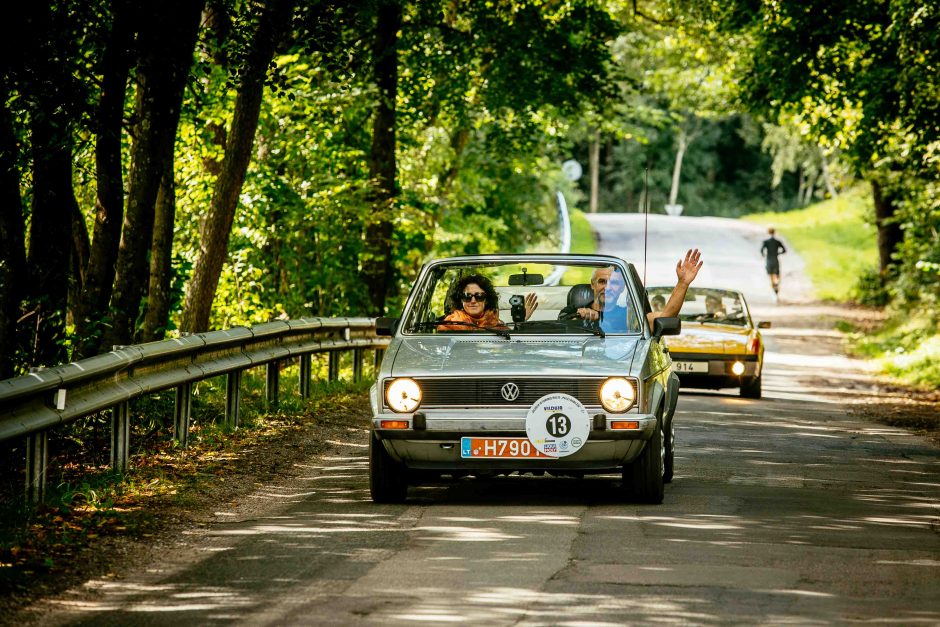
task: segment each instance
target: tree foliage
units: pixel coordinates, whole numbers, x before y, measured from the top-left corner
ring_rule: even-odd
[[[906,299],[937,299],[940,283],[931,268],[940,260],[939,215],[935,199],[940,170],[940,101],[937,97],[940,71],[940,7],[915,0],[866,0],[859,2],[731,3],[723,8],[726,25],[738,33],[742,29],[752,37],[754,48],[742,73],[743,99],[754,109],[792,117],[824,148],[841,151],[859,174],[873,184],[883,280],[897,275],[899,290]]]
[[[0,46],[0,376],[127,342],[155,339],[190,318],[189,330],[257,323],[279,317],[361,315],[398,310],[421,263],[433,255],[509,251],[552,245],[555,190],[580,191],[560,174],[559,164],[572,156],[587,163],[588,145],[595,141],[600,157],[601,209],[632,211],[642,207],[648,168],[653,210],[667,200],[679,149],[678,200],[690,214],[735,215],[752,210],[783,209],[838,190],[848,163],[883,194],[882,231],[904,233],[891,247],[898,295],[936,296],[939,262],[937,8],[911,0],[793,3],[656,0],[641,2],[498,0],[491,2],[384,0],[295,3],[283,0],[208,0],[198,16],[199,2],[56,1],[25,6],[23,27]],[[279,27],[264,32],[265,17],[280,11]]]

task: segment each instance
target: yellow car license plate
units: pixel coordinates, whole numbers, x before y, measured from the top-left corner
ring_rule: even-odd
[[[463,437],[461,441],[461,457],[477,459],[529,459],[533,458],[546,459],[555,459],[553,457],[543,454],[526,438],[509,438],[505,437],[489,438]]]
[[[674,364],[676,372],[699,373],[708,373],[708,362],[675,361]]]

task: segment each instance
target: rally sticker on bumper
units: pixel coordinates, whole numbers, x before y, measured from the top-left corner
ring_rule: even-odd
[[[543,396],[530,407],[526,419],[526,431],[529,439],[540,452],[551,457],[565,457],[578,451],[586,442],[590,433],[591,424],[589,414],[579,400],[567,394],[555,393]]]

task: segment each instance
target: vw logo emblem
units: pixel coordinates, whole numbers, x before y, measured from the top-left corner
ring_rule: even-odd
[[[510,382],[505,384],[501,388],[501,394],[503,398],[507,401],[513,401],[517,399],[519,395],[520,391],[518,386],[514,382]]]

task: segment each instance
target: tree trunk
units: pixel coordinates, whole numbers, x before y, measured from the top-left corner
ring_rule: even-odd
[[[871,180],[872,186],[877,234],[877,241],[879,256],[879,269],[883,278],[887,278],[890,268],[893,263],[892,256],[904,237],[899,224],[894,219],[895,209],[894,200],[890,194],[886,194],[884,189],[879,182]]]
[[[822,176],[826,190],[830,198],[838,198],[838,192],[835,188],[825,155],[821,149],[817,148],[819,152]]]
[[[805,169],[801,166],[799,169],[798,185],[797,198],[797,204],[801,206],[804,193],[806,182],[806,176]]]
[[[809,172],[807,175],[807,181],[804,190],[804,196],[801,200],[802,206],[807,206],[812,203],[816,187],[818,176],[816,172]]]
[[[141,341],[148,342],[164,338],[169,317],[172,270],[172,252],[175,218],[175,183],[172,162],[164,170],[157,197],[150,264],[149,283],[147,303],[141,335]]]
[[[18,343],[16,331],[26,284],[25,226],[22,200],[20,194],[20,181],[16,161],[18,149],[11,116],[6,105],[8,98],[4,77],[0,74],[0,379],[11,378],[15,372]]]
[[[126,213],[119,247],[112,300],[113,322],[103,338],[104,348],[117,344],[126,344],[132,341],[143,294],[148,282],[148,253],[152,243],[156,199],[161,178],[167,164],[172,162],[183,91],[191,66],[203,1],[193,0],[178,0],[153,5],[151,10],[142,15],[139,37],[140,58],[138,77],[137,106],[138,116],[137,139],[132,150],[132,161]]]
[[[74,313],[78,308],[81,298],[89,256],[90,244],[88,231],[84,217],[76,201],[72,207],[71,224],[71,238],[68,303],[66,324],[74,324]]]
[[[466,128],[460,128],[451,135],[450,142],[450,146],[454,154],[452,162],[441,177],[438,184],[438,194],[442,196],[446,195],[452,186],[460,171],[459,165],[463,152],[467,145],[470,137],[470,131]]]
[[[669,199],[669,205],[675,205],[678,197],[680,178],[683,158],[688,145],[687,135],[683,129],[679,129],[677,139],[678,146],[675,160]]]
[[[208,329],[211,309],[223,265],[227,255],[229,239],[240,193],[250,159],[258,122],[266,73],[280,38],[289,24],[294,5],[293,0],[269,0],[264,7],[241,78],[234,109],[231,130],[228,134],[221,171],[216,180],[213,195],[201,234],[201,248],[186,295],[181,329],[186,332],[201,332]]]
[[[373,184],[372,199],[373,213],[366,225],[361,267],[363,279],[369,294],[371,308],[368,315],[379,316],[384,314],[388,288],[392,273],[392,217],[397,190],[396,134],[397,64],[397,35],[402,23],[401,5],[394,0],[384,0],[379,6],[373,45],[374,79],[378,89],[379,101],[376,107],[370,156],[370,174]]]
[[[33,274],[30,278],[30,317],[27,322],[34,330],[31,364],[37,366],[50,366],[60,364],[66,356],[64,339],[69,287],[70,254],[72,249],[73,214],[79,212],[72,188],[72,162],[70,125],[60,104],[52,94],[48,93],[39,98],[32,118],[33,194],[30,226],[28,265]]]
[[[113,286],[124,208],[121,137],[127,82],[129,73],[135,25],[127,0],[115,0],[112,4],[112,26],[101,63],[102,86],[96,114],[96,143],[95,152],[97,192],[92,244],[84,274],[82,297],[74,314],[77,339],[76,358],[97,353],[101,334],[100,323],[106,319]]]
[[[600,151],[600,146],[599,133],[595,130],[590,140],[589,153],[590,187],[590,196],[589,207],[590,213],[597,213],[598,209],[599,189]]]

